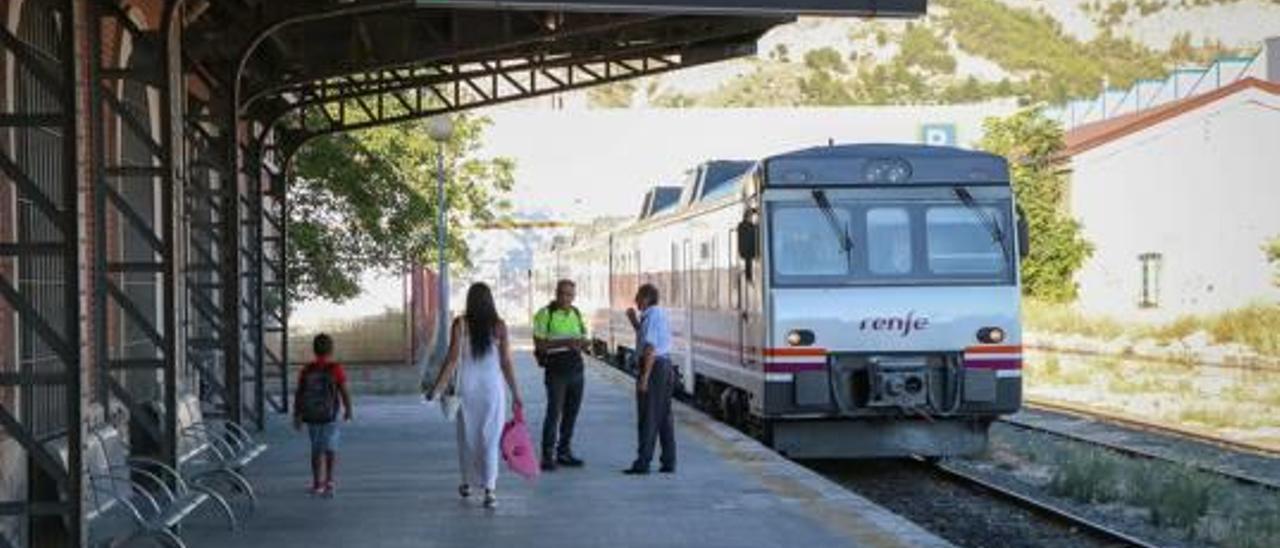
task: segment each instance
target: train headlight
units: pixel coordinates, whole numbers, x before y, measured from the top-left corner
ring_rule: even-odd
[[[813,344],[816,338],[814,334],[811,330],[803,329],[797,329],[789,332],[786,339],[788,344],[791,346],[808,346]]]
[[[980,342],[991,344],[997,344],[1003,342],[1007,336],[1004,330],[998,327],[984,327],[977,332],[977,337]]]
[[[912,167],[907,161],[901,158],[878,158],[867,161],[863,169],[863,175],[865,183],[879,184],[888,183],[893,184],[904,183],[910,180],[912,173]]]

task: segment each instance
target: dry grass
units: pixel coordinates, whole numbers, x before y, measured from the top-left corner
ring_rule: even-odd
[[[1196,426],[1229,438],[1265,444],[1275,436],[1274,429],[1280,428],[1280,373],[1261,371],[1241,371],[1210,366],[1188,366],[1184,364],[1032,351],[1028,353],[1024,380],[1027,397],[1055,399],[1089,405],[1176,425]]]
[[[312,359],[311,346],[312,337],[321,332],[327,333],[334,339],[335,359],[346,363],[402,361],[409,343],[406,337],[403,311],[387,310],[381,314],[311,326],[304,330],[296,330],[290,336],[291,362],[306,361]]]
[[[1123,336],[1135,339],[1148,338],[1163,343],[1180,340],[1200,331],[1208,333],[1216,343],[1235,343],[1245,345],[1264,355],[1280,356],[1280,304],[1254,304],[1239,309],[1208,316],[1184,316],[1165,324],[1148,325],[1125,322],[1102,316],[1087,316],[1067,306],[1028,299],[1023,303],[1023,319],[1029,330],[1066,334],[1073,334],[1102,339],[1115,339]]]

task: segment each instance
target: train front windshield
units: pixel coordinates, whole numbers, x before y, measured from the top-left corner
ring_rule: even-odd
[[[819,199],[801,202],[774,202],[770,215],[772,271],[775,286],[854,285],[1001,285],[1014,283],[1013,233],[1009,216],[1010,204],[1007,199],[974,201],[965,194],[965,199],[862,202]]]

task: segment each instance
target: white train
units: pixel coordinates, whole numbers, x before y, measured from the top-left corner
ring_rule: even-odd
[[[1005,160],[986,153],[930,146],[868,144],[821,147],[777,155],[758,162],[709,162],[692,171],[682,190],[662,186],[650,191],[639,219],[605,229],[598,226],[558,241],[535,256],[535,289],[548,297],[557,278],[578,281],[579,308],[588,319],[597,350],[628,363],[635,336],[623,315],[640,283],[654,282],[671,314],[675,341],[672,358],[682,372],[683,390],[725,420],[754,431],[776,449],[795,458],[939,456],[975,453],[985,447],[989,424],[996,416],[1017,411],[1021,401],[1020,255],[1026,252],[1026,229],[1015,205]]]

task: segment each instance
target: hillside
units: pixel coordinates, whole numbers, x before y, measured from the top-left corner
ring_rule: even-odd
[[[1159,77],[1176,67],[1202,64],[1224,55],[1254,55],[1266,37],[1280,35],[1280,0],[930,0],[928,16],[908,21],[808,18],[774,30],[761,40],[758,56],[595,89],[585,94],[584,101],[593,108],[656,106],[670,107],[797,106],[875,104],[945,104],[1012,96],[1029,103],[1062,101],[1096,94],[1103,86],[1125,87],[1137,79]]]

